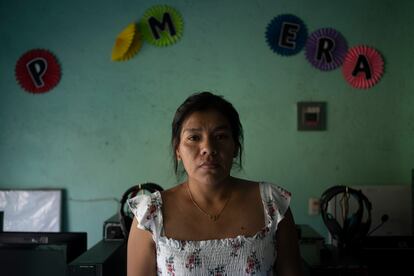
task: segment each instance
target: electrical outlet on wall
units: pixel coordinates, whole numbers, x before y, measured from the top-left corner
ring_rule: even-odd
[[[320,213],[320,199],[318,198],[309,198],[308,205],[308,214],[312,216],[315,215],[319,215]]]

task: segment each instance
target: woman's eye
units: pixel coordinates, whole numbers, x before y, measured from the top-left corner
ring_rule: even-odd
[[[187,138],[189,141],[198,141],[199,140],[199,136],[195,135],[192,135]]]
[[[229,136],[226,134],[217,134],[216,137],[216,139],[220,140],[225,139]]]

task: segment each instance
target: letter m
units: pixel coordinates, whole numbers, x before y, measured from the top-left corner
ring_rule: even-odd
[[[150,27],[154,38],[158,40],[161,36],[160,37],[160,32],[165,30],[168,27],[169,32],[171,36],[172,36],[176,35],[176,31],[170,14],[166,12],[163,15],[162,22],[158,21],[158,19],[154,17],[150,17],[148,21]]]

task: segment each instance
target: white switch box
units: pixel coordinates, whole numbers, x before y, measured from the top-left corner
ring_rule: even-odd
[[[312,216],[321,214],[320,213],[320,199],[318,198],[309,198],[308,205],[308,214]]]

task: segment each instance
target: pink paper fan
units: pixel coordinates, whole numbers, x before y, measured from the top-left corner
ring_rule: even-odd
[[[378,51],[373,48],[363,45],[359,45],[349,49],[345,57],[342,70],[344,76],[346,80],[352,87],[362,89],[366,89],[370,88],[376,84],[381,78],[383,74],[384,66],[384,62],[381,55]]]

